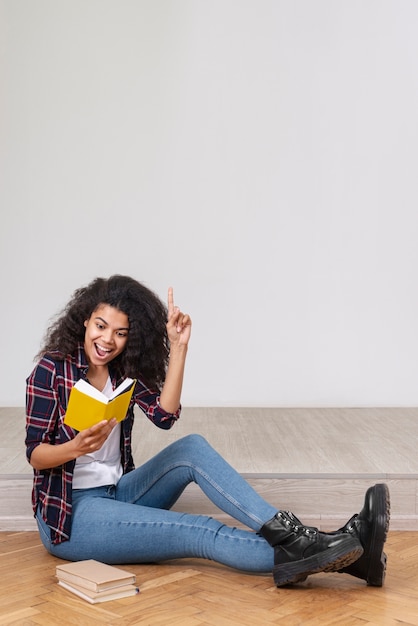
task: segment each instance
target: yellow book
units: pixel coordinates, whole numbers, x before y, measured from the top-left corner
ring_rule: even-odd
[[[64,420],[65,424],[79,431],[86,429],[103,420],[109,420],[115,417],[119,423],[125,418],[133,392],[135,386],[136,380],[127,378],[115,389],[109,398],[86,381],[81,379],[75,384],[71,390],[66,414]]]

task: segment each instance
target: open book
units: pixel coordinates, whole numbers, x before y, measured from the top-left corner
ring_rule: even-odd
[[[113,392],[109,398],[86,381],[81,379],[75,384],[71,390],[66,414],[64,420],[65,424],[79,431],[86,429],[103,420],[109,420],[115,417],[119,423],[125,418],[134,389],[136,381],[130,378],[126,378]]]

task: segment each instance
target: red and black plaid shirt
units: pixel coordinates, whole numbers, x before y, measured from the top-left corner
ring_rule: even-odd
[[[44,356],[35,367],[27,380],[26,395],[26,453],[29,461],[34,448],[42,443],[58,445],[74,438],[77,432],[63,423],[71,388],[81,378],[85,378],[88,366],[82,343],[74,355],[64,357],[56,352]],[[40,505],[43,518],[51,529],[51,539],[55,544],[69,539],[71,530],[72,492],[72,482],[75,459],[60,466],[44,470],[34,470],[32,501],[34,513]],[[175,414],[165,412],[159,405],[159,391],[149,388],[138,378],[126,418],[122,423],[121,438],[121,460],[124,474],[134,469],[131,445],[131,436],[134,417],[134,404],[138,406],[154,424],[163,429],[169,429],[180,416],[180,406]],[[110,369],[113,389],[121,382]]]

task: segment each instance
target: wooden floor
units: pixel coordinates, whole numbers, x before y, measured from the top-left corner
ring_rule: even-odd
[[[270,576],[244,574],[210,562],[198,560],[173,561],[163,565],[136,565],[123,568],[136,574],[141,593],[137,596],[92,606],[59,587],[54,576],[56,564],[60,561],[46,552],[40,543],[37,532],[0,532],[0,625],[35,626],[89,626],[98,625],[131,626],[138,625],[203,626],[246,626],[279,624],[312,626],[397,625],[418,625],[418,533],[406,531],[391,531],[386,546],[388,557],[388,569],[385,584],[382,588],[369,588],[364,582],[345,574],[319,574],[309,577],[305,583],[293,587],[276,589]]]
[[[139,596],[92,606],[59,588],[54,577],[57,559],[47,554],[39,540],[30,504],[31,471],[24,454],[24,408],[0,408],[0,532],[0,624],[56,626],[125,625],[216,626],[280,624],[293,625],[418,625],[418,409],[292,409],[186,408],[180,420],[170,432],[157,429],[140,414],[135,425],[133,441],[134,457],[138,465],[176,439],[193,432],[201,433],[273,506],[294,511],[304,522],[328,530],[339,527],[351,514],[361,509],[366,488],[376,482],[387,482],[391,491],[392,513],[387,549],[389,564],[385,587],[381,589],[369,588],[364,582],[347,575],[317,574],[295,588],[276,589],[271,577],[245,574],[206,561],[187,560],[161,565],[137,565],[124,568],[136,573],[141,592]],[[192,484],[176,504],[178,510],[205,513],[229,522]]]

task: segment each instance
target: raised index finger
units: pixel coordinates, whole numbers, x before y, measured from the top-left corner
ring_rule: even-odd
[[[174,301],[173,288],[171,287],[169,287],[168,292],[168,317],[170,318],[171,316],[174,312]]]

